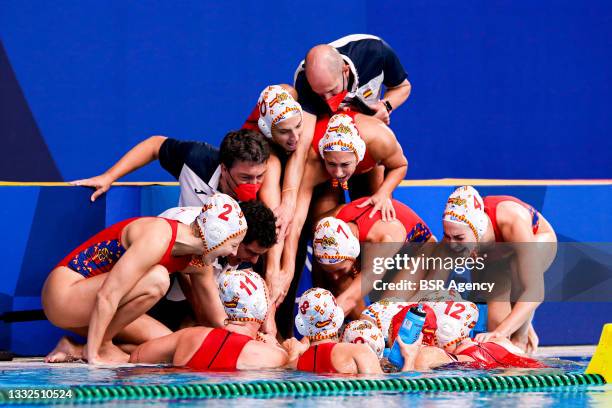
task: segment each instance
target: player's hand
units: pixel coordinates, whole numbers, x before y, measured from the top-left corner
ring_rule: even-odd
[[[377,118],[387,125],[391,124],[390,123],[390,116],[384,103],[385,102],[379,101],[368,106],[376,112],[373,116],[373,117]]]
[[[302,338],[300,342],[294,337],[293,337],[286,340],[282,343],[283,349],[284,347],[289,356],[289,361],[295,360],[301,355],[307,351],[310,346],[309,341],[307,337]]]
[[[363,208],[371,204],[374,207],[370,213],[368,218],[372,218],[377,211],[381,211],[382,221],[386,222],[391,221],[396,219],[396,213],[392,201],[390,197],[384,194],[376,193],[367,200],[357,206],[357,208]]]
[[[493,332],[487,332],[478,334],[475,338],[475,341],[482,343],[491,341],[496,339],[505,338],[507,337],[502,334],[502,333],[495,331],[491,331]]]
[[[261,329],[265,335],[271,336],[275,338],[277,333],[277,327],[275,321],[276,305],[273,303],[271,303]]]
[[[261,342],[279,347],[282,347],[276,338],[276,336],[268,333],[264,333],[260,331],[261,332],[257,332],[257,335],[256,340]]]
[[[404,366],[402,367],[402,371],[409,371],[414,369],[415,362],[421,347],[423,336],[421,332],[418,339],[414,343],[410,344],[405,344],[402,340],[399,334],[396,339],[399,345],[401,354],[404,359]]]
[[[287,293],[286,288],[285,290],[285,285],[281,283],[282,284],[276,284],[271,288],[270,293],[270,297],[271,303],[275,308],[280,306],[284,300]],[[283,273],[281,272],[280,276],[283,276]]]
[[[100,196],[109,190],[112,184],[115,181],[109,174],[105,173],[104,174],[90,178],[86,179],[77,180],[70,182],[71,185],[78,186],[93,187],[95,190],[90,199],[93,202]]]
[[[84,348],[83,349],[83,358],[88,364],[93,365],[99,365],[104,363],[97,352],[90,351],[89,344],[85,344]]]
[[[276,219],[276,224],[278,231],[278,241],[284,240],[284,239],[293,219],[295,211],[295,206],[293,206],[283,203],[273,210]]]

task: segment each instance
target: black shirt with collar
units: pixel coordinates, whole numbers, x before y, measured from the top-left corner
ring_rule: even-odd
[[[159,152],[159,161],[162,167],[175,177],[180,183],[181,191],[180,206],[200,206],[203,199],[217,191],[218,187],[218,179],[211,180],[220,166],[219,149],[205,142],[185,141],[169,138],[162,143]]]
[[[348,87],[349,93],[345,99],[356,98],[368,105],[377,102],[380,98],[383,84],[387,87],[394,87],[399,85],[407,78],[407,74],[393,49],[382,39],[372,35],[356,34],[344,37],[329,44],[337,49],[350,69],[350,77]],[[295,72],[294,85],[298,94],[298,100],[304,110],[317,116],[327,113],[331,113],[325,102],[320,96],[313,92],[306,78],[304,70],[304,61],[302,61]]]

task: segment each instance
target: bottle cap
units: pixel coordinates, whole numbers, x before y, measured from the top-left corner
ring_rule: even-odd
[[[417,305],[419,306],[415,306],[410,309],[410,312],[417,315],[418,316],[422,317],[426,317],[427,313],[423,310],[421,305]]]

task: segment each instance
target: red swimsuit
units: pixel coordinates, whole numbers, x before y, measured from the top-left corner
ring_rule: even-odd
[[[456,354],[467,356],[472,358],[476,361],[466,364],[472,368],[480,368],[489,369],[501,367],[506,368],[510,367],[523,368],[545,368],[547,366],[537,360],[527,357],[514,354],[509,351],[500,345],[492,342],[487,342],[483,343],[477,343]]]
[[[329,342],[312,346],[303,354],[298,358],[297,367],[298,371],[303,371],[317,373],[339,373],[334,367],[331,358],[331,354],[333,349],[338,343]]]
[[[330,117],[326,115],[324,115],[317,120],[314,132],[312,143],[312,147],[318,156],[319,154],[319,143],[325,134]],[[356,166],[355,174],[360,174],[365,173],[372,169],[377,163],[370,155],[367,149],[366,150],[364,157],[362,161],[358,163],[357,168]],[[360,112],[349,111],[341,112],[346,114],[355,120],[355,116]]]
[[[496,242],[504,242],[496,220],[496,215],[497,207],[501,202],[510,201],[520,204],[530,212],[532,216],[532,230],[535,235],[539,228],[539,213],[533,207],[514,197],[510,196],[488,196],[483,198],[485,212],[490,218],[494,231]]]
[[[61,266],[65,266],[83,275],[86,279],[110,271],[125,252],[126,250],[121,243],[121,237],[123,229],[132,222],[144,217],[138,217],[125,220],[115,224],[103,230],[95,235],[75,249],[60,262],[56,267]],[[164,219],[170,224],[172,231],[172,237],[166,250],[163,256],[157,263],[167,268],[169,273],[171,273],[182,270],[190,263],[191,255],[187,256],[175,257],[170,254],[176,240],[178,220]]]
[[[357,224],[359,232],[359,241],[364,242],[370,230],[376,222],[382,219],[381,211],[377,211],[372,218],[369,218],[369,214],[373,207],[372,205],[362,208],[356,208],[370,197],[363,197],[344,206],[335,217],[346,222],[353,222]],[[398,201],[393,199],[392,203],[395,210],[397,219],[403,224],[407,232],[406,238],[406,242],[426,242],[432,235],[430,230],[423,220],[410,208],[404,204]]]
[[[242,125],[241,129],[246,129],[255,131],[260,132],[258,121],[260,117],[259,107],[257,103],[253,110],[246,120],[244,124]]]
[[[249,341],[253,341],[252,337],[232,332],[219,328],[214,328],[208,334],[197,351],[185,366],[198,370],[207,370],[211,371],[220,370],[236,370],[237,361],[243,349]]]

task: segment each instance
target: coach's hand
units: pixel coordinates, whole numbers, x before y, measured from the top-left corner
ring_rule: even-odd
[[[104,174],[97,176],[91,178],[78,180],[70,182],[70,184],[76,186],[80,186],[91,187],[95,189],[94,193],[91,196],[91,201],[94,202],[98,197],[107,192],[110,188],[114,180],[109,174],[105,173]]]
[[[383,102],[379,100],[378,102],[373,104],[369,105],[371,109],[372,109],[376,112],[373,116],[377,118],[387,125],[390,125],[390,115],[384,103],[385,102]]]
[[[374,207],[370,213],[368,218],[372,218],[377,211],[381,211],[382,221],[391,221],[396,219],[396,215],[394,207],[391,198],[384,194],[376,193],[367,200],[357,206],[357,208],[363,208],[371,205]]]

